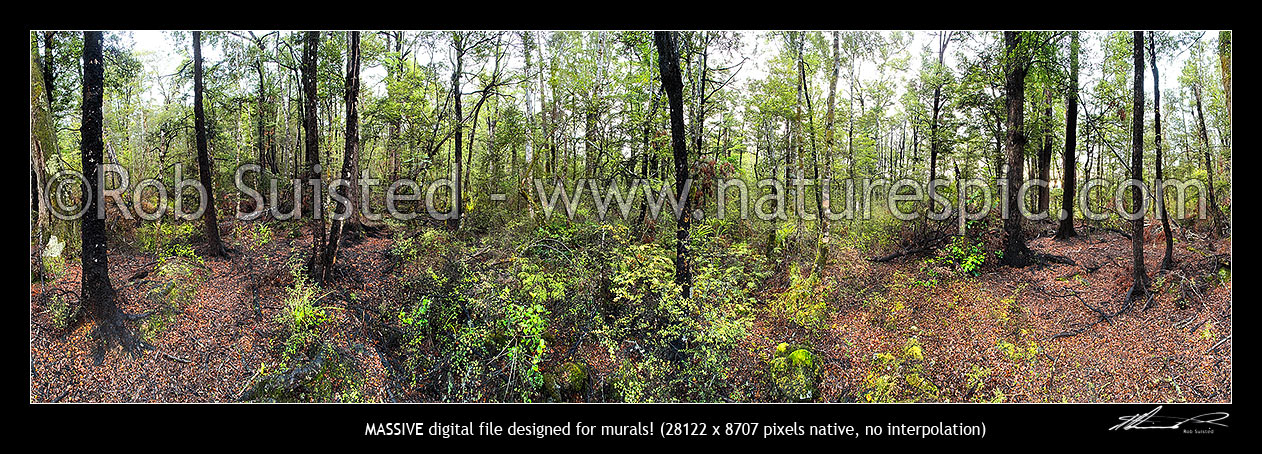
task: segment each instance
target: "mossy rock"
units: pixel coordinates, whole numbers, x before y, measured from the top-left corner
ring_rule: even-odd
[[[810,352],[804,349],[798,349],[789,354],[788,359],[793,367],[802,368],[814,369],[814,355]]]
[[[803,348],[791,349],[787,344],[783,343],[776,347],[776,356],[769,364],[771,376],[776,386],[786,400],[798,402],[807,402],[812,401],[818,396],[818,384],[819,378],[814,356],[811,352]]]
[[[542,388],[542,392],[545,402],[558,402],[562,401],[560,389],[556,381],[556,377],[550,372],[543,373]]]
[[[791,350],[789,344],[782,342],[776,346],[775,351],[775,357],[784,357],[788,355]]]
[[[555,371],[543,373],[543,396],[549,401],[559,402],[582,393],[589,379],[589,368],[583,364],[572,362],[566,362],[558,367]]]
[[[580,392],[586,383],[588,378],[588,371],[586,366],[572,362],[567,362],[562,365],[556,374],[557,382],[563,392],[567,394],[574,394]]]

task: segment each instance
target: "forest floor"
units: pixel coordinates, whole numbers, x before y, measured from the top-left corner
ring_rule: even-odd
[[[1146,238],[1147,268],[1153,276],[1151,304],[1141,301],[1125,313],[1105,319],[1099,314],[1119,312],[1131,282],[1130,241],[1115,232],[1095,231],[1064,243],[1040,236],[1028,242],[1032,250],[1069,257],[1076,265],[1054,264],[1016,268],[985,266],[976,275],[956,276],[951,270],[928,277],[921,257],[909,256],[879,264],[853,248],[835,246],[819,286],[826,290],[827,318],[816,328],[804,327],[756,308],[750,331],[729,359],[730,382],[744,391],[736,401],[778,401],[762,382],[770,347],[782,342],[813,345],[821,376],[817,401],[1084,402],[1228,402],[1232,400],[1230,239],[1182,238],[1175,245],[1175,270],[1156,273],[1164,245],[1158,229]],[[162,282],[153,276],[155,255],[131,251],[110,253],[110,273],[124,313],[144,314],[145,338],[152,348],[133,352],[110,350],[99,365],[93,355],[92,321],[57,330],[43,293],[58,289],[78,293],[79,267],[70,261],[55,281],[31,283],[30,320],[30,402],[221,402],[238,400],[266,369],[284,361],[285,325],[279,320],[292,278],[290,256],[310,246],[310,233],[297,230],[280,233],[262,248],[244,252],[241,244],[229,258],[209,258],[193,272],[201,278],[190,300],[168,310],[164,299],[151,297]],[[379,302],[407,297],[400,277],[388,255],[393,239],[369,236],[344,246],[334,273],[339,291],[319,294],[330,320],[324,328],[333,347],[356,365],[360,379],[357,396],[322,396],[326,400],[403,401],[434,400],[399,374],[397,341],[381,334]],[[614,375],[620,358],[576,332],[555,332],[550,336],[552,351],[565,351],[591,368],[591,383],[602,383]],[[789,286],[783,269],[762,285],[756,299],[768,301]],[[600,400],[589,394],[571,400]]]

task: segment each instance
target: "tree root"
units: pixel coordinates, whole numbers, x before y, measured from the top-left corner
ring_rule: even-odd
[[[1087,308],[1096,313],[1097,317],[1094,321],[1084,324],[1075,324],[1079,327],[1069,329],[1056,334],[1048,338],[1049,341],[1064,337],[1069,337],[1077,335],[1087,331],[1096,325],[1106,322],[1112,324],[1113,319],[1131,310],[1134,306],[1136,291],[1148,294],[1148,301],[1150,304],[1153,296],[1144,288],[1134,283],[1127,293],[1123,306],[1117,312],[1109,313],[1104,310],[1100,307],[1096,307],[1079,298],[1080,302]]]

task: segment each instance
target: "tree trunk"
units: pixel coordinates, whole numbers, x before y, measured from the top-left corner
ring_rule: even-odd
[[[1203,151],[1204,165],[1207,175],[1209,208],[1211,217],[1216,224],[1220,221],[1223,216],[1216,201],[1216,195],[1214,183],[1214,169],[1211,150],[1212,146],[1209,140],[1206,124],[1203,113],[1202,104],[1201,88],[1198,81],[1193,83],[1192,89],[1195,100],[1195,105],[1200,137],[1203,145]]]
[[[1221,76],[1230,127],[1232,120],[1232,98],[1231,67],[1232,63],[1231,56],[1231,31],[1220,31],[1219,36],[1219,43],[1218,50],[1222,76]]]
[[[201,31],[193,31],[194,89],[194,111],[197,148],[197,156],[200,182],[205,189],[207,196],[205,212],[203,216],[205,233],[210,255],[215,256],[225,256],[227,252],[221,241],[218,225],[213,182],[213,167],[209,157],[204,110],[203,106],[204,86],[201,53]]]
[[[839,75],[840,62],[839,43],[839,32],[833,31],[833,52],[829,88],[829,93],[827,102],[825,148],[827,155],[824,177],[828,182],[830,191],[827,197],[822,200],[821,207],[831,212],[832,185],[833,171],[832,166],[833,162],[832,158],[835,152],[835,119],[836,87]],[[822,210],[819,215],[820,228],[822,236],[818,262],[822,265],[827,263],[828,246],[830,242],[830,229],[828,216]]]
[[[692,280],[689,264],[688,247],[688,238],[691,214],[688,195],[685,190],[688,186],[689,173],[683,112],[683,86],[679,66],[679,59],[674,32],[657,31],[655,35],[655,42],[658,53],[659,67],[664,91],[668,94],[672,135],[672,145],[675,164],[676,192],[677,198],[682,205],[682,211],[677,219],[676,240],[676,282],[681,288],[684,299],[690,297]]]
[[[340,177],[352,187],[357,186],[357,179],[359,156],[358,117],[357,101],[359,89],[360,57],[360,31],[350,31],[345,88],[346,126],[344,158]],[[360,202],[352,195],[345,208],[347,212],[344,216],[334,215],[329,231],[328,239],[322,260],[320,282],[326,281],[335,262],[339,243],[346,220],[350,220],[350,225],[355,226]],[[347,185],[338,185],[335,190],[340,197],[347,197]]]
[[[1148,48],[1154,83],[1154,125],[1156,154],[1155,161],[1156,183],[1154,196],[1157,204],[1156,208],[1162,222],[1166,245],[1165,253],[1158,270],[1167,270],[1172,269],[1173,263],[1172,251],[1173,245],[1172,233],[1165,204],[1163,160],[1163,141],[1161,119],[1161,98],[1160,83],[1155,40],[1155,33],[1150,31],[1149,35]]]
[[[1142,32],[1136,31],[1134,35],[1134,80],[1133,89],[1134,97],[1132,115],[1132,144],[1131,179],[1142,182],[1143,160],[1143,135],[1144,89],[1143,85],[1144,75],[1143,44],[1144,40]],[[1132,228],[1133,275],[1134,289],[1146,289],[1148,282],[1144,261],[1143,240],[1144,211],[1140,211],[1136,219],[1131,220]],[[1142,191],[1132,186],[1132,210],[1139,210],[1144,201]]]
[[[1024,201],[1018,198],[1018,190],[1022,183],[1024,160],[1024,151],[1027,140],[1024,134],[1024,124],[1025,78],[1029,62],[1028,54],[1020,32],[1004,31],[1006,78],[1005,82],[1006,96],[1007,124],[1006,154],[1008,158],[1007,185],[1008,189],[1007,200],[1008,212],[1004,224],[1005,240],[1004,263],[1011,266],[1022,267],[1031,264],[1032,254],[1026,245],[1022,224],[1023,217],[1019,208]]]
[[[934,89],[932,109],[932,119],[930,135],[930,158],[929,179],[928,183],[932,188],[933,181],[936,177],[936,168],[939,150],[939,139],[938,134],[941,104],[941,83],[936,83]],[[944,54],[949,40],[950,34],[944,34],[939,37],[939,44],[938,65],[940,69],[944,64]],[[936,201],[930,198],[930,211],[934,210]]]
[[[31,122],[30,126],[31,144],[30,164],[32,172],[32,195],[35,200],[32,208],[36,210],[36,230],[39,234],[38,243],[42,245],[45,240],[44,233],[48,227],[50,213],[48,205],[47,184],[47,175],[45,164],[49,153],[57,153],[57,144],[54,125],[51,112],[50,95],[51,88],[43,83],[48,79],[37,72],[40,66],[33,60],[30,73],[31,81]]]
[[[304,123],[307,173],[306,183],[315,186],[310,189],[304,188],[304,192],[311,195],[306,201],[310,204],[310,211],[304,210],[312,215],[311,227],[312,237],[311,276],[318,281],[323,274],[319,258],[324,246],[325,234],[322,216],[320,183],[322,175],[319,160],[319,139],[317,101],[317,60],[320,31],[307,31],[305,37],[302,67],[302,81],[304,96]]]
[[[115,301],[115,292],[108,273],[108,257],[106,231],[106,222],[102,200],[104,188],[99,184],[100,167],[103,161],[104,144],[103,137],[103,114],[104,70],[102,54],[102,31],[85,31],[83,45],[83,78],[81,140],[81,163],[87,185],[84,197],[87,204],[81,227],[81,263],[82,269],[80,298],[90,316],[97,324],[97,331],[106,337],[118,333],[117,328],[121,327],[121,317]]]
[[[1044,88],[1045,107],[1043,135],[1043,145],[1037,157],[1037,178],[1045,183],[1050,181],[1051,160],[1053,148],[1052,131],[1051,127],[1053,112],[1050,89]],[[1043,185],[1038,187],[1037,198],[1038,213],[1047,213],[1050,207],[1050,185]]]
[[[462,67],[464,52],[463,36],[457,31],[453,35],[453,42],[456,54],[455,67],[453,71],[451,80],[454,103],[455,122],[454,147],[454,168],[453,172],[454,184],[453,189],[455,193],[453,199],[455,204],[452,208],[454,216],[449,222],[452,230],[459,230],[464,210],[463,187],[462,144],[463,116],[461,98],[461,90],[459,81]]]
[[[1060,223],[1055,238],[1062,240],[1077,236],[1073,221],[1077,174],[1076,163],[1077,130],[1078,110],[1078,66],[1079,37],[1078,32],[1072,32],[1070,54],[1070,84],[1067,96],[1066,119],[1066,135],[1063,159],[1063,182],[1062,209],[1060,217]]]

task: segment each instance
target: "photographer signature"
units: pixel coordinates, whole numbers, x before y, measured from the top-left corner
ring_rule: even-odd
[[[1224,427],[1228,427],[1220,422],[1230,415],[1224,412],[1216,412],[1208,413],[1189,418],[1185,418],[1166,416],[1158,416],[1157,414],[1163,407],[1159,406],[1146,413],[1125,416],[1119,417],[1120,423],[1110,428],[1109,430],[1154,429],[1179,429],[1182,425],[1190,423],[1195,424],[1207,424]]]

